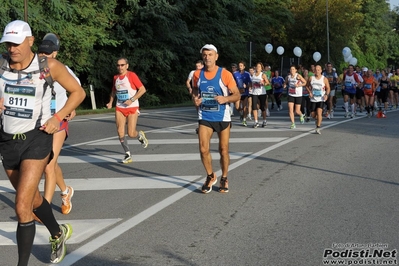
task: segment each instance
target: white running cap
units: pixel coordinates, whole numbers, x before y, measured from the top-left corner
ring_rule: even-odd
[[[212,50],[216,52],[216,53],[218,52],[216,47],[212,44],[208,44],[204,45],[201,49],[200,52],[201,54],[203,50]]]
[[[0,43],[8,42],[16,44],[20,44],[24,41],[26,37],[28,37],[32,36],[32,32],[30,27],[29,24],[23,21],[19,20],[16,20],[11,22],[5,27],[2,38],[1,37]]]

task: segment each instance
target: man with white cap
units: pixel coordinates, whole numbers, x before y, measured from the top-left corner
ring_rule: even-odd
[[[240,94],[235,81],[231,72],[216,65],[218,54],[217,48],[211,44],[205,44],[200,51],[204,64],[204,69],[195,71],[193,79],[193,83],[199,90],[198,96],[193,96],[194,103],[199,107],[199,128],[198,132],[200,153],[202,162],[207,173],[207,177],[202,189],[202,193],[208,193],[212,191],[212,187],[217,181],[217,177],[212,168],[212,160],[210,150],[210,141],[214,131],[218,132],[219,144],[220,161],[222,176],[220,181],[219,192],[224,193],[229,191],[227,178],[229,162],[230,162],[229,153],[229,143],[231,123],[230,111],[230,107],[229,103],[234,103],[240,100]]]
[[[30,255],[35,235],[35,224],[32,212],[40,219],[50,232],[51,254],[51,263],[58,263],[63,259],[66,253],[65,241],[72,235],[72,227],[68,224],[58,224],[48,202],[39,194],[38,185],[46,165],[52,158],[52,146],[53,134],[59,130],[60,122],[78,106],[84,99],[85,93],[77,81],[69,73],[63,64],[52,58],[39,58],[31,49],[34,42],[30,26],[24,21],[16,20],[6,26],[0,43],[5,43],[7,50],[5,70],[0,79],[0,108],[1,112],[0,148],[5,172],[16,191],[15,202],[15,210],[18,221],[17,231],[18,265],[27,265]],[[46,79],[50,76],[69,92],[69,97],[64,107],[52,116],[50,111],[51,89],[46,84]],[[42,69],[39,60],[47,60],[48,67]]]

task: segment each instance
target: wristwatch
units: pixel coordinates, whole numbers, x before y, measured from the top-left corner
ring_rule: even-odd
[[[135,100],[133,96],[132,98],[131,96],[130,101],[134,102],[136,99]]]

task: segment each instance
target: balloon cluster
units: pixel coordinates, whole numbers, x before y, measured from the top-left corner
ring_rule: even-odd
[[[265,51],[269,54],[273,51],[273,47],[272,44],[269,43],[265,45]],[[283,47],[282,46],[278,46],[276,50],[279,55],[282,55],[284,52],[285,51]]]
[[[298,57],[301,57],[302,55],[302,50],[300,47],[296,46],[293,50],[294,55]],[[265,45],[265,51],[269,54],[273,51],[273,47],[272,44],[269,43]],[[313,57],[314,61],[318,62],[321,58],[321,54],[319,52],[315,52],[313,55]],[[282,46],[278,46],[276,51],[277,51],[278,54],[281,55],[283,54],[285,50],[284,49]]]
[[[351,49],[348,47],[344,47],[342,53],[344,57],[344,60],[345,62],[355,66],[357,65],[357,58],[353,57],[352,52],[351,54]]]

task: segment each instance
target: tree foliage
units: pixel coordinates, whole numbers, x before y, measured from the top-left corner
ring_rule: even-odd
[[[29,0],[28,18],[38,45],[42,37],[49,31],[60,35],[61,45],[59,60],[72,68],[79,76],[85,89],[92,85],[96,92],[97,106],[103,106],[108,100],[113,76],[116,72],[115,61],[122,56],[129,60],[130,69],[136,72],[144,83],[148,92],[140,103],[144,106],[183,102],[189,98],[183,86],[189,72],[200,57],[199,50],[206,43],[214,43],[220,52],[218,64],[229,68],[231,63],[243,60],[248,64],[250,59],[253,63],[259,61],[279,65],[280,57],[274,50],[280,45],[285,48],[284,57],[295,57],[292,51],[296,45],[302,48],[301,62],[306,65],[314,62],[312,56],[316,50],[322,54],[321,64],[326,63],[328,59],[328,41],[330,59],[336,67],[341,67],[347,64],[343,62],[342,49],[346,46],[350,47],[359,64],[373,69],[395,64],[399,59],[399,35],[395,29],[399,29],[399,8],[390,11],[388,4],[383,0],[221,0],[64,0]],[[3,28],[11,20],[24,19],[24,1],[16,0],[0,0],[0,24]],[[275,48],[271,54],[267,54],[263,48],[270,42]],[[251,57],[248,48],[249,41],[253,43]],[[327,40],[327,3],[328,5],[328,29],[329,35]]]

